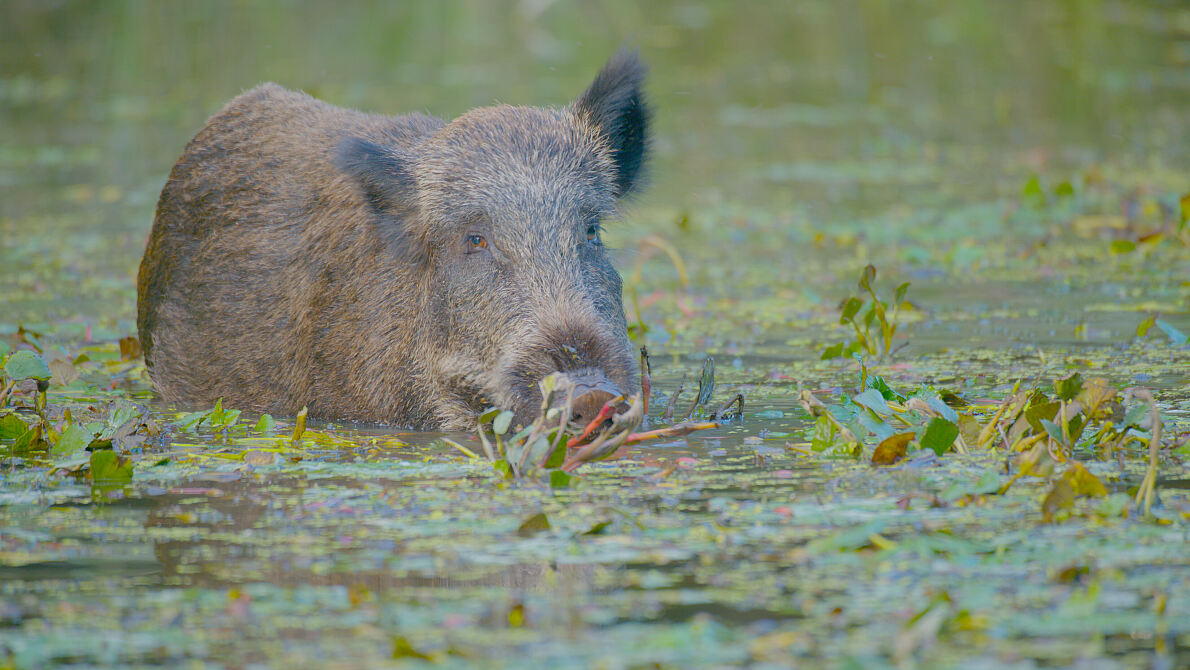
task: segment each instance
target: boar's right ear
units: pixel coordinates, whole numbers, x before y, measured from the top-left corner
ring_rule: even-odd
[[[340,142],[336,150],[335,165],[355,180],[373,208],[378,213],[400,211],[411,206],[416,187],[410,165],[411,159],[398,151],[358,137],[348,137]]]
[[[609,142],[616,171],[616,184],[621,197],[639,186],[648,146],[648,127],[651,115],[641,90],[647,69],[634,51],[624,50],[613,56],[598,74],[590,86],[574,104],[574,110],[588,119],[600,128]]]

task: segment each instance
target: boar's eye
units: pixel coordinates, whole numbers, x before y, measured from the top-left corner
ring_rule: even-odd
[[[483,235],[475,234],[469,234],[466,238],[467,253],[472,253],[482,251],[488,247],[488,243],[486,239]]]
[[[601,240],[599,235],[600,227],[598,224],[592,224],[587,227],[586,232],[586,237],[588,242],[594,245],[601,245]]]

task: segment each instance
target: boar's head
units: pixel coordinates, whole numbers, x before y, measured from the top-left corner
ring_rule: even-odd
[[[538,381],[555,371],[571,374],[586,391],[575,404],[577,414],[591,416],[615,393],[636,393],[640,382],[627,334],[621,299],[621,280],[602,243],[602,222],[615,216],[619,200],[638,188],[646,150],[649,113],[641,92],[645,68],[632,53],[613,56],[579,100],[564,108],[498,106],[475,109],[452,121],[416,145],[397,148],[352,138],[339,145],[338,165],[359,182],[400,255],[417,268],[418,283],[426,294],[424,321],[420,325],[429,374],[446,381],[441,388],[452,404],[438,412],[445,426],[470,425],[474,413],[490,403],[515,410],[518,422],[531,421],[541,403]]]

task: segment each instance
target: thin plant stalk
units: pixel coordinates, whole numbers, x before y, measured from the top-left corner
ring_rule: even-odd
[[[716,428],[720,427],[719,423],[714,421],[699,422],[695,421],[688,421],[664,428],[657,429],[640,433],[633,433],[628,435],[624,442],[625,445],[634,444],[648,440],[671,437],[680,437],[696,431]]]
[[[676,409],[676,404],[678,398],[685,388],[686,375],[684,373],[675,390],[670,396],[665,410],[661,419],[668,421],[672,420]]]
[[[643,411],[647,418],[649,411],[649,400],[651,392],[651,378],[650,380],[651,369],[648,351],[646,346],[640,346],[640,353],[641,381],[642,394],[644,406]]]
[[[1155,493],[1161,434],[1161,424],[1160,415],[1154,397],[1148,389],[1136,389],[1133,393],[1134,397],[1149,403],[1152,420],[1152,428],[1149,443],[1149,461],[1145,476],[1138,490],[1135,501],[1137,505],[1141,505],[1146,518],[1151,518],[1151,507],[1155,497]]]

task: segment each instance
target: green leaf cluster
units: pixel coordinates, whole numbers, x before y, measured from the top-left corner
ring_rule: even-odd
[[[515,416],[512,411],[491,407],[478,417],[477,431],[486,456],[493,462],[495,468],[507,478],[517,477],[536,470],[562,472],[557,470],[563,464],[566,454],[568,416],[564,416],[564,410],[556,405],[561,390],[558,384],[560,375],[556,373],[544,378],[540,383],[543,400],[540,416],[527,426],[512,426]],[[551,485],[557,488],[566,488],[573,478],[565,472],[565,477],[551,477]]]
[[[176,425],[182,430],[193,433],[203,429],[221,433],[240,432],[247,432],[246,426],[236,426],[241,414],[241,410],[231,409],[223,409],[221,397],[215,403],[211,409],[203,411],[185,414],[178,420]],[[267,415],[263,415],[254,428],[260,433],[270,429],[272,418]],[[268,422],[264,419],[268,416]]]
[[[906,306],[905,297],[910,284],[906,281],[895,288],[891,310],[888,303],[878,297],[872,285],[877,273],[875,266],[869,264],[864,269],[858,282],[859,294],[845,299],[841,305],[839,325],[851,325],[856,339],[837,343],[826,348],[821,355],[822,360],[850,357],[865,352],[868,356],[886,358],[892,355],[892,341],[899,327],[898,317]]]

